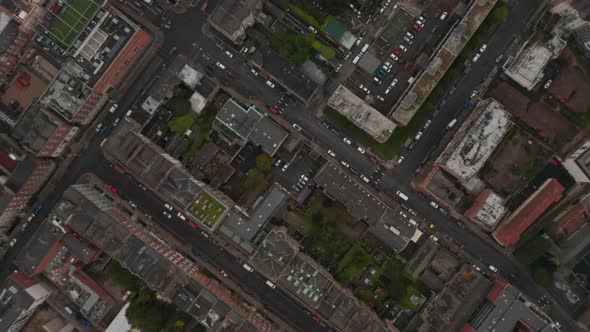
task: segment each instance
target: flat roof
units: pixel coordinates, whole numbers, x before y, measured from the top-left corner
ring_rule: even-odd
[[[344,205],[349,213],[354,217],[358,219],[364,220],[371,225],[375,225],[386,211],[389,208],[375,196],[364,188],[357,180],[350,177],[347,173],[331,162],[329,162],[315,175],[314,182],[320,186],[326,194]]]
[[[84,71],[82,67],[74,61],[70,61],[63,66],[59,74],[50,84],[45,93],[40,100],[41,104],[52,109],[57,113],[68,121],[72,121],[89,98],[92,91],[80,78]]]
[[[255,0],[222,0],[208,19],[219,29],[235,42],[239,40],[244,34],[244,21],[249,17],[253,19],[253,11],[255,8],[257,1]]]
[[[42,111],[38,105],[34,105],[25,111],[23,115],[11,132],[11,136],[18,140],[23,145],[37,153],[45,146],[48,140],[53,134],[58,127],[61,120],[59,120],[54,116],[44,111]]]
[[[484,189],[478,196],[472,206],[466,211],[465,215],[469,218],[481,223],[490,228],[493,228],[500,219],[505,214],[507,210],[504,204],[504,199],[490,189]]]
[[[499,144],[512,125],[510,114],[506,112],[501,104],[492,99],[488,99],[479,102],[474,112],[480,114],[472,121],[466,121],[458,131],[459,134],[464,133],[459,140],[452,141],[450,146],[453,150],[444,162],[444,166],[458,177],[466,181],[476,175]]]
[[[299,244],[287,234],[287,230],[283,228],[273,228],[263,241],[252,258],[252,262],[256,269],[273,281],[276,281],[287,267],[295,256],[299,251]]]
[[[522,50],[512,61],[508,68],[504,68],[504,73],[520,85],[530,91],[543,77],[543,70],[552,58],[553,56],[553,52],[545,46],[538,44],[533,44]]]
[[[289,134],[288,132],[268,117],[265,116],[255,125],[248,138],[255,144],[260,146],[263,151],[271,156],[273,156],[287,138]]]
[[[52,224],[50,220],[45,220],[38,229],[35,234],[27,244],[23,248],[13,262],[20,270],[30,276],[40,265],[47,256],[58,243],[59,239],[63,236],[62,230]]]
[[[382,143],[389,139],[396,127],[393,122],[370,105],[365,102],[350,90],[343,85],[339,85],[328,101],[328,106],[334,109],[351,121],[354,124],[366,132],[376,140]]]
[[[217,120],[219,121],[243,140],[246,140],[257,124],[263,116],[255,107],[251,106],[247,109],[243,107],[234,100],[230,98],[217,115]]]
[[[417,224],[412,224],[409,218],[403,217],[400,212],[408,216],[407,212],[400,210],[396,210],[388,208],[376,224],[370,230],[375,236],[387,244],[392,248],[398,252],[404,249],[410,241],[417,242],[423,233],[417,229]]]

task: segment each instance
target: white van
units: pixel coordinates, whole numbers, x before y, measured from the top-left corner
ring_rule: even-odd
[[[449,129],[450,129],[454,126],[457,121],[458,120],[454,119],[450,122],[449,123],[446,128]]]
[[[397,191],[396,194],[397,196],[405,201],[409,201],[407,200],[409,199],[407,195],[406,195],[402,192],[401,191]]]
[[[355,64],[357,64],[360,59],[360,57],[362,56],[358,55],[353,59],[352,63]]]
[[[133,111],[131,110],[132,109],[128,110],[125,116],[128,117],[132,114]]]
[[[243,264],[243,268],[249,272],[253,272],[255,270],[252,267],[245,263]]]
[[[368,49],[369,48],[369,44],[366,44],[362,47],[361,52],[361,53],[365,53]]]
[[[266,282],[266,285],[273,289],[277,288],[276,287],[276,285],[270,281],[268,279]]]
[[[117,108],[118,108],[118,104],[114,103],[116,104],[113,104],[109,110],[110,113],[114,113]]]

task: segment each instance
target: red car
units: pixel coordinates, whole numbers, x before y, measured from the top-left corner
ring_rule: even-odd
[[[402,55],[402,51],[399,49],[395,49],[393,53],[398,56],[401,56]]]
[[[118,193],[118,189],[116,187],[112,186],[111,185],[110,190],[112,193]]]
[[[422,31],[422,28],[416,23],[415,23],[411,26],[418,32]]]
[[[115,171],[116,171],[121,174],[125,174],[125,172],[119,165],[115,165],[114,167]]]
[[[434,17],[437,18],[442,14],[442,9],[439,9],[435,12]]]
[[[313,319],[316,323],[320,323],[321,321],[318,316],[314,315],[312,317],[312,321]]]
[[[202,10],[203,12],[207,10],[208,6],[208,1],[205,1],[201,8],[201,12]]]
[[[404,64],[404,69],[406,69],[406,70],[410,68],[412,65],[412,61],[409,61]]]
[[[378,161],[376,157],[370,154],[366,154],[367,158],[371,161],[373,162],[377,162]]]
[[[274,106],[269,106],[268,109],[270,113],[275,114],[279,114],[280,112],[278,108]]]

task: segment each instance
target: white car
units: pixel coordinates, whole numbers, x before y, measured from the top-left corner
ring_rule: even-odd
[[[403,45],[400,45],[399,47],[403,52],[407,52],[407,47]]]
[[[349,168],[350,166],[347,162],[343,161],[341,161],[341,163],[344,167]]]
[[[410,39],[413,39],[414,37],[414,35],[412,33],[408,32],[406,32],[406,36]]]
[[[179,212],[177,215],[181,220],[186,221],[186,217],[181,213]]]
[[[226,68],[224,64],[220,62],[216,62],[216,66],[223,70],[227,69]]]
[[[485,44],[483,44],[480,48],[479,52],[482,53],[487,49],[487,45]]]
[[[328,150],[328,154],[332,157],[335,158],[336,156],[336,155],[332,150]]]
[[[163,211],[163,215],[168,219],[172,218],[171,217],[171,214],[165,211]]]
[[[360,177],[364,182],[369,183],[370,183],[370,179],[367,177],[363,175],[360,175]]]
[[[357,147],[357,151],[361,153],[361,154],[365,154],[365,150],[361,147],[359,147],[361,146]]]
[[[251,68],[250,71],[254,76],[258,76],[259,74],[260,73],[253,68]]]
[[[472,59],[473,64],[474,63],[478,61],[477,60],[480,58],[481,54],[480,53],[476,53]]]
[[[422,137],[423,133],[420,131],[419,131],[414,138],[416,141],[420,139]]]
[[[489,265],[489,268],[492,272],[497,273],[498,271],[498,270],[495,266],[491,265]]]
[[[440,20],[444,20],[447,16],[449,14],[445,11],[445,13],[444,11],[440,17]]]
[[[546,89],[548,89],[552,83],[552,80],[550,79],[544,84],[543,88]]]
[[[225,53],[229,58],[233,58],[233,54],[228,51],[225,51]]]
[[[389,87],[385,90],[384,94],[386,95],[391,91],[391,87]]]
[[[245,263],[243,264],[243,268],[249,272],[253,272],[255,270],[252,267]]]
[[[268,279],[266,282],[266,285],[273,289],[277,288],[276,287],[276,285],[270,281]]]
[[[268,80],[267,79],[266,83],[269,87],[274,88],[275,88],[275,85],[272,81]]]
[[[391,82],[390,87],[392,87],[392,88],[397,84],[398,80],[397,79],[393,79],[392,84]]]
[[[400,156],[397,161],[398,164],[400,164],[404,161],[405,157],[404,156]]]
[[[349,138],[344,137],[343,140],[346,144],[350,145],[352,143],[351,140],[347,139]]]
[[[164,204],[166,205],[164,205],[166,209],[172,211],[173,209],[174,208],[170,205],[166,203]]]
[[[403,40],[409,45],[411,45],[413,41],[408,36],[404,36]]]
[[[302,129],[298,124],[294,123],[293,122],[292,127],[298,131],[301,131]]]
[[[342,64],[338,64],[336,68],[335,67],[335,72],[339,72],[342,66]]]
[[[439,207],[437,203],[433,201],[430,201],[430,205],[434,208],[437,209]]]
[[[431,120],[427,120],[423,128],[426,129],[429,127],[432,122]]]
[[[364,38],[360,37],[356,40],[355,44],[356,46],[360,45],[363,39]]]
[[[473,91],[470,97],[470,99],[472,99],[476,97],[478,93],[478,90],[477,89]]]
[[[424,22],[419,20],[414,23],[418,24],[421,28],[424,28]]]
[[[118,104],[114,103],[116,104],[113,104],[109,110],[110,113],[114,113],[117,108],[118,108]]]
[[[393,60],[397,61],[399,60],[398,56],[392,53],[391,52],[390,56]]]
[[[397,9],[399,7],[399,3],[395,3],[393,7],[393,9]]]
[[[96,128],[96,132],[99,132],[103,125],[102,123],[99,123]]]

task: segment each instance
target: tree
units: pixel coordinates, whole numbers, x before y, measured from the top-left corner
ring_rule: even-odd
[[[279,54],[293,65],[298,66],[304,63],[312,55],[313,49],[311,45],[314,38],[312,34],[303,35],[291,35],[283,39],[273,47]]]
[[[264,181],[265,176],[259,169],[255,168],[247,172],[246,176],[240,185],[243,190],[245,191],[249,191],[253,190],[263,181]]]
[[[540,285],[546,288],[551,286],[552,279],[552,275],[550,271],[544,267],[542,266],[537,266],[533,272],[533,279]]]
[[[256,166],[261,172],[266,174],[266,173],[270,172],[270,171],[272,167],[272,162],[271,158],[268,154],[264,153],[260,153],[256,158]]]
[[[496,22],[504,22],[507,18],[509,14],[509,8],[506,6],[502,5],[497,7],[492,10],[491,15],[492,19]]]
[[[545,255],[549,248],[551,244],[549,240],[541,236],[537,236],[525,244],[521,247],[517,249],[516,254],[516,258],[522,263],[526,265],[530,265]]]

